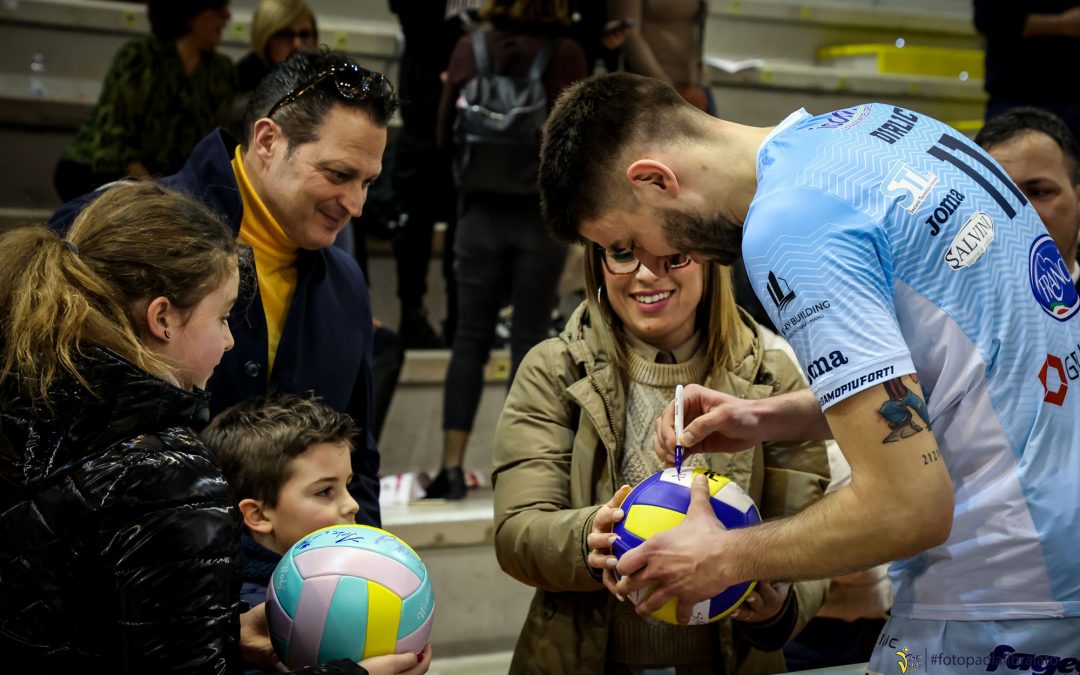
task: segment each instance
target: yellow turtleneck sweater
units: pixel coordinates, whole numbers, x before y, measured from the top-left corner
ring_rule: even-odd
[[[251,184],[244,169],[240,146],[237,146],[232,168],[236,178],[243,204],[243,214],[238,239],[253,249],[259,290],[267,325],[268,363],[267,378],[272,371],[276,354],[297,281],[296,262],[298,248],[269,211]]]

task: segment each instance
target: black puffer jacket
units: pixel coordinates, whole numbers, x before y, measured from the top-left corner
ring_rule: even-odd
[[[234,498],[214,458],[190,426],[206,423],[208,406],[205,394],[185,392],[151,376],[110,352],[92,348],[80,371],[91,385],[90,391],[66,377],[51,390],[52,410],[36,408],[11,388],[0,393],[0,662],[0,672],[26,674],[86,672],[215,674],[241,671],[239,646],[240,522]],[[363,673],[356,665],[310,672]]]

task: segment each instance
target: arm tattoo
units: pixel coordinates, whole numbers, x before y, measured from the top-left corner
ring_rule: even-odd
[[[929,428],[928,414],[925,402],[921,397],[910,389],[902,381],[900,377],[887,381],[882,385],[890,398],[882,404],[879,412],[891,429],[890,433],[883,439],[883,443],[894,442],[911,436],[925,428]],[[913,412],[917,413],[924,425],[920,426],[916,421]],[[912,376],[916,383],[919,381]]]

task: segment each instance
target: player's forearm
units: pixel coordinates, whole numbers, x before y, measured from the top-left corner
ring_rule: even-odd
[[[812,579],[832,577],[868,568],[881,563],[908,557],[942,542],[948,535],[947,524],[951,522],[952,502],[921,495],[915,496],[889,485],[866,485],[853,487],[849,485],[834,492],[795,516],[732,532],[725,546],[740,552],[734,576],[740,579]]]
[[[762,440],[775,442],[825,440],[832,438],[832,433],[812,391],[809,388],[757,401],[758,422],[761,430]]]

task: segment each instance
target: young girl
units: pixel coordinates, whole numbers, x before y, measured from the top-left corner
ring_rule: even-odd
[[[224,673],[240,671],[240,653],[268,652],[263,607],[239,616],[239,523],[233,497],[214,458],[190,427],[207,422],[206,384],[223,353],[234,345],[226,318],[238,291],[238,248],[232,233],[199,202],[149,182],[112,187],[79,216],[65,239],[42,227],[17,229],[0,237],[0,508],[0,651],[10,672]],[[363,673],[359,666],[344,662],[309,672]],[[410,653],[382,672],[422,667]]]
[[[668,275],[658,278],[629,251],[608,251],[590,244],[585,254],[587,301],[574,312],[562,334],[535,347],[522,362],[495,432],[495,547],[501,566],[511,576],[538,589],[517,644],[510,672],[517,674],[600,672],[632,675],[653,669],[685,675],[720,672],[763,673],[786,671],[779,648],[806,623],[824,599],[825,582],[764,583],[727,619],[714,624],[675,627],[636,615],[632,602],[620,602],[609,591],[615,580],[606,564],[616,507],[628,488],[664,468],[653,450],[654,423],[680,384],[696,383],[746,398],[762,398],[804,387],[795,362],[769,344],[764,330],[734,304],[729,269],[712,263],[698,264],[682,253],[667,257]],[[690,454],[683,467],[705,467],[730,477],[753,497],[765,519],[792,513],[821,497],[828,480],[828,461],[822,443],[766,443],[737,454]]]

